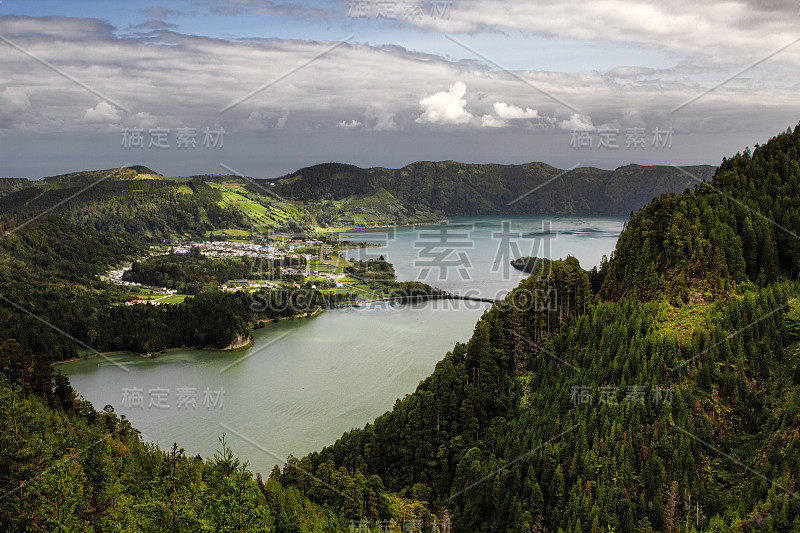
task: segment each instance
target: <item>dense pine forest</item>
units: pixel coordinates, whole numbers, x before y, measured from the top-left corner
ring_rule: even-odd
[[[630,295],[647,301],[663,294],[686,301],[690,293],[699,292],[714,297],[723,295],[746,280],[763,285],[775,282],[782,273],[794,279],[800,271],[800,148],[796,133],[786,132],[766,144],[723,161],[712,182],[680,195],[662,195],[634,215],[621,236],[603,288],[603,296],[615,299]]]
[[[265,480],[253,477],[223,439],[212,458],[187,457],[178,445],[167,452],[142,443],[136,430],[109,408],[99,411],[76,396],[65,378],[48,365],[75,346],[7,305],[3,308],[5,342],[0,346],[2,427],[0,523],[9,531],[252,531],[296,532],[386,530],[389,524],[421,531],[486,532],[800,532],[800,498],[794,493],[800,473],[800,303],[796,278],[800,265],[800,126],[724,161],[711,182],[681,193],[660,196],[632,216],[607,263],[588,272],[574,259],[520,262],[531,275],[480,319],[469,342],[456,345],[417,388],[372,423],[346,433],[334,444],[302,458],[290,457]],[[44,218],[2,239],[3,290],[13,301],[38,309],[78,338],[113,343],[105,324],[114,324],[120,345],[196,335],[246,331],[251,318],[239,312],[238,295],[198,297],[172,310],[133,311],[167,315],[140,322],[123,306],[104,306],[87,275],[140,254],[145,241],[70,224],[59,218]],[[142,323],[165,324],[144,335],[133,328]],[[201,330],[212,315],[218,322]]]

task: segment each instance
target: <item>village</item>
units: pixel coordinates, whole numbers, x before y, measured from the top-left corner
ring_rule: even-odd
[[[136,262],[143,262],[154,257],[170,254],[187,254],[196,248],[204,257],[227,258],[240,258],[244,260],[260,261],[281,260],[288,258],[297,260],[303,267],[280,266],[281,277],[290,275],[292,281],[281,279],[276,280],[258,279],[229,280],[219,286],[220,290],[227,292],[275,288],[287,285],[298,287],[297,276],[326,280],[337,288],[344,287],[342,279],[348,276],[323,260],[332,251],[331,246],[315,239],[288,239],[264,242],[226,241],[196,241],[184,242],[167,247],[163,246],[154,246],[146,257],[137,258]],[[101,281],[138,290],[145,290],[148,297],[125,302],[125,306],[143,303],[158,305],[165,303],[175,303],[183,300],[177,290],[164,287],[149,285],[123,279],[126,272],[131,270],[134,262],[129,262],[98,277]],[[313,283],[310,288],[317,288]],[[315,253],[308,253],[312,249]]]

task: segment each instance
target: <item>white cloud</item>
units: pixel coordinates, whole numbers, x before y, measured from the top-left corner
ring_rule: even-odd
[[[597,0],[591,2],[563,0],[541,0],[526,2],[515,0],[459,0],[457,7],[449,10],[448,17],[421,17],[409,19],[408,23],[443,32],[470,34],[483,31],[512,30],[539,34],[555,38],[593,42],[631,43],[637,46],[702,57],[714,62],[726,61],[743,65],[758,59],[797,39],[798,15],[797,3],[792,0],[769,2],[762,0],[708,0],[702,3],[691,0]],[[800,63],[800,51],[788,49],[772,60]]]
[[[503,119],[534,119],[539,118],[539,114],[537,110],[529,108],[523,109],[514,105],[509,105],[502,102],[497,102],[493,105],[496,114]]]
[[[126,120],[124,122],[125,126],[146,129],[162,127],[165,125],[159,123],[159,118],[146,112],[137,112]]]
[[[399,129],[395,121],[395,115],[392,113],[382,109],[378,109],[374,107],[370,107],[365,111],[364,115],[366,123],[372,123],[366,128],[375,131],[389,131]]]
[[[279,130],[284,128],[288,119],[289,115],[289,111],[285,111],[278,119],[275,124],[274,128]]]
[[[345,129],[353,129],[362,126],[362,123],[356,120],[353,119],[348,122],[346,121],[342,121],[337,124],[338,127]]]
[[[30,112],[32,106],[27,93],[22,87],[7,87],[4,91],[0,93],[0,128],[15,126],[25,119]]]
[[[275,112],[267,111],[252,111],[244,123],[244,125],[256,131],[266,131],[274,129],[279,130],[284,128],[289,116],[289,111],[287,110],[278,116]]]
[[[94,108],[87,109],[82,120],[84,123],[107,124],[118,124],[122,118],[122,111],[115,107],[104,101],[100,101]]]
[[[7,87],[0,95],[0,111],[4,114],[11,114],[23,111],[27,111],[32,107],[27,93],[23,88],[17,87]]]
[[[561,129],[576,130],[593,130],[594,126],[590,117],[579,113],[575,113],[570,116],[570,118],[562,121],[558,124]]]
[[[481,126],[486,127],[494,128],[498,128],[506,126],[507,124],[505,121],[492,115],[486,114],[481,117]]]
[[[466,101],[463,97],[466,92],[466,85],[461,81],[457,81],[451,85],[448,91],[440,91],[429,97],[424,98],[419,101],[420,106],[423,110],[422,115],[416,119],[416,122],[423,123],[427,122],[437,124],[464,124],[469,122],[474,116],[465,109]]]

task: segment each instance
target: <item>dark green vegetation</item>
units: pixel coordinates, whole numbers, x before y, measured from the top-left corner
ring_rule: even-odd
[[[519,270],[530,274],[535,270],[551,262],[548,258],[529,257],[525,256],[511,261],[511,265],[515,268]]]
[[[51,328],[48,323],[57,324],[59,328],[83,340],[97,339],[87,322],[103,306],[107,307],[126,299],[121,290],[100,282],[95,276],[144,251],[145,247],[137,238],[121,235],[111,235],[75,226],[55,217],[44,217],[37,220],[28,219],[25,226],[0,240],[0,307],[0,328],[6,336],[17,339],[22,345],[36,353],[43,353],[53,360],[65,359],[76,355],[76,345],[70,339]],[[18,228],[26,219],[3,217],[0,221],[3,230]],[[43,321],[29,315],[26,310],[42,317]]]
[[[704,185],[693,191],[677,196],[662,195],[632,217],[620,238],[615,256],[617,260],[610,263],[603,291],[605,296],[613,298],[629,295],[651,300],[662,293],[673,299],[686,301],[690,293],[699,292],[712,297],[725,294],[733,286],[748,280],[761,284],[774,282],[782,271],[795,278],[800,268],[800,147],[797,133],[786,132],[766,144],[723,161],[711,185]]]
[[[697,182],[678,169],[673,167],[628,165],[612,171],[583,167],[566,172],[542,163],[532,163],[521,165],[493,165],[468,164],[447,161],[443,162],[416,162],[400,169],[373,168],[364,169],[350,165],[331,163],[305,168],[277,180],[273,189],[283,196],[309,203],[346,208],[361,202],[383,204],[388,209],[435,213],[440,216],[514,214],[584,214],[625,216],[644,205],[658,194],[681,191]],[[707,166],[685,167],[687,171],[702,179],[711,178],[715,168]],[[529,192],[540,187],[533,195]]]
[[[384,260],[382,255],[379,259],[363,261],[359,260],[354,261],[352,265],[344,268],[344,272],[359,279],[394,280],[396,276],[393,265]]]
[[[274,194],[270,183],[236,176],[205,175],[188,178],[166,178],[145,167],[135,166],[128,168],[81,172],[45,178],[38,181],[0,180],[0,212],[9,215],[30,215],[58,206],[53,212],[72,222],[103,231],[126,232],[145,237],[154,242],[164,242],[180,237],[198,238],[225,230],[231,235],[242,236],[254,231],[261,233],[280,231],[292,233],[318,227],[338,226],[344,223],[397,224],[431,222],[435,215],[426,211],[408,213],[405,208],[386,208],[377,198],[356,202],[344,208],[326,204],[285,201]]]
[[[248,220],[239,211],[222,205],[222,194],[201,180],[190,180],[185,183],[166,179],[154,174],[140,174],[130,168],[117,170],[85,172],[43,179],[23,189],[0,198],[0,213],[15,216],[42,212],[64,202],[53,211],[72,223],[102,231],[132,234],[162,241],[176,235],[199,236],[216,227],[249,226]]]
[[[0,196],[1,196],[20,190],[27,187],[31,185],[30,181],[24,178],[0,178]]]

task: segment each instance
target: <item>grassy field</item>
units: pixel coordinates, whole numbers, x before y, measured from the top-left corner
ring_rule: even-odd
[[[174,304],[183,303],[185,298],[190,297],[189,295],[178,294],[172,295],[158,300],[158,303],[163,304]]]
[[[690,338],[693,331],[704,326],[711,307],[694,305],[687,305],[676,307],[669,304],[664,304],[666,306],[659,313],[659,317],[661,324],[661,329],[667,332],[672,332],[676,333],[679,339],[683,339]]]
[[[348,231],[353,229],[352,226],[343,226],[339,227],[329,227],[325,228],[321,227],[314,227],[315,232],[320,233],[332,233]]]
[[[226,207],[231,206],[236,208],[246,216],[259,231],[265,231],[281,227],[290,219],[297,218],[298,210],[296,206],[287,202],[283,202],[266,194],[262,195],[253,193],[245,189],[244,184],[237,182],[226,182],[220,183],[208,182],[209,185],[219,190],[223,198],[219,205]]]
[[[149,300],[157,298],[164,295],[162,293],[157,291],[154,289],[146,287],[131,287],[126,292],[126,297],[131,299],[144,300]]]
[[[333,253],[335,254],[330,254],[325,257],[325,262],[335,267],[344,269],[343,268],[352,264],[347,260],[337,253]]]
[[[157,301],[161,304],[168,303],[168,304],[183,303],[185,297],[191,297],[190,295],[182,294],[178,294],[167,296],[160,292],[150,288],[142,287],[137,290],[130,290],[126,295],[130,300],[145,301]]]
[[[213,235],[217,237],[249,237],[251,233],[250,231],[238,229],[224,229],[220,230],[214,230],[207,233],[207,235]]]
[[[262,191],[254,189],[248,190],[246,181],[233,177],[220,181],[206,181],[208,185],[218,190],[223,198],[218,204],[223,207],[233,207],[240,211],[258,231],[267,232],[283,227],[290,221],[303,221],[308,222],[311,218],[307,209],[302,203],[284,200],[270,194],[268,187]],[[422,213],[406,207],[387,191],[381,189],[368,196],[352,197],[334,201],[327,200],[315,204],[329,210],[339,210],[334,228],[314,228],[324,232],[341,231],[357,227],[369,227],[432,222],[430,213]],[[191,193],[191,188],[187,185],[180,185],[179,192]]]
[[[339,273],[343,272],[343,267],[348,265],[347,264],[341,265],[335,265],[330,263],[327,258],[325,262],[319,261],[312,261],[308,264],[311,272],[322,272]]]

